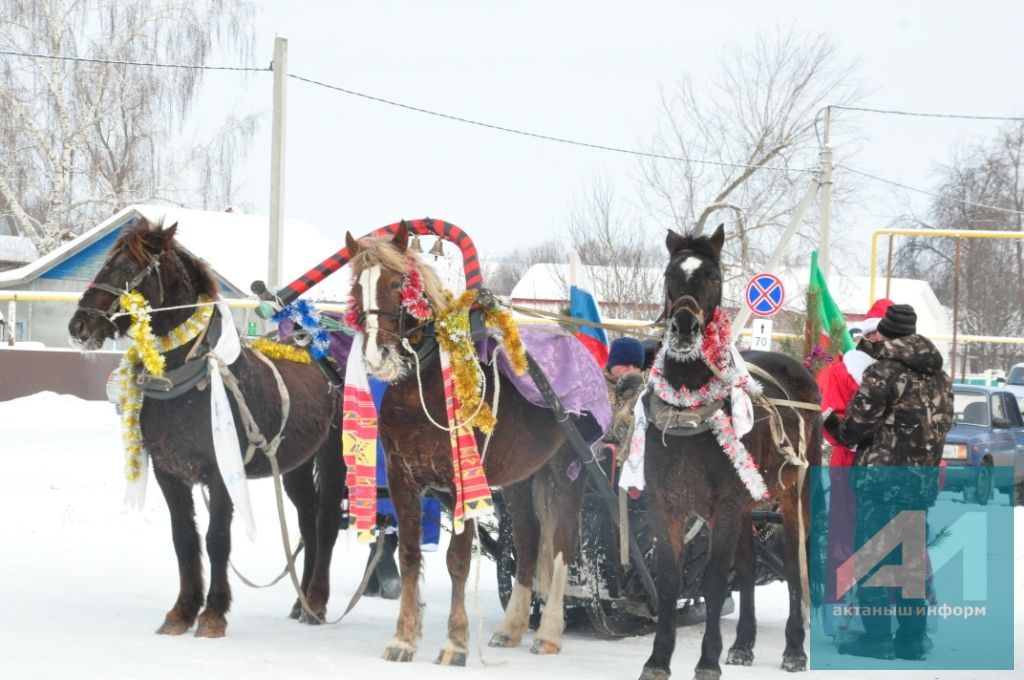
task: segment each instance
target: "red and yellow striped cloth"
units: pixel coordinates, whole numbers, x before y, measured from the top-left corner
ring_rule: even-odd
[[[343,412],[342,440],[343,458],[347,467],[346,484],[349,490],[349,512],[355,523],[358,539],[363,542],[371,542],[374,538],[373,532],[376,525],[377,482],[376,475],[377,438],[377,415],[362,357],[363,333],[355,333],[349,361],[347,362],[342,406]]]
[[[453,519],[453,528],[456,534],[463,532],[465,521],[493,514],[493,502],[482,465],[471,423],[455,428],[460,416],[464,418],[474,415],[460,413],[459,404],[454,390],[450,355],[441,348],[441,364],[446,408],[452,452],[452,461],[455,492]]]

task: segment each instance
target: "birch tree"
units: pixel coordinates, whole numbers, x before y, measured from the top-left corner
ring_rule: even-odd
[[[215,54],[234,57],[234,63],[252,61],[254,4],[247,0],[5,0],[0,5],[0,51],[66,57],[62,59],[33,58],[11,54],[0,54],[0,217],[14,233],[29,237],[42,254],[129,203],[153,200],[219,209],[232,200],[233,183],[231,168],[244,157],[246,144],[256,131],[256,119],[227,117],[197,133],[193,115],[204,73],[199,69],[128,65],[109,61],[201,65]]]

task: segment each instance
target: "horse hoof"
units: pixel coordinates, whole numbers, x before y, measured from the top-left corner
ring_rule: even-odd
[[[215,622],[201,622],[193,635],[198,638],[221,638],[225,636],[226,630],[226,622],[217,623]]]
[[[298,618],[300,623],[317,626],[324,623],[324,615],[322,614],[313,615],[303,610]]]
[[[198,625],[195,633],[195,637],[206,638],[217,638],[224,637],[226,630],[227,622],[223,615],[209,610],[205,610],[198,616]]]
[[[166,620],[155,632],[156,634],[167,635],[181,635],[187,632],[190,628],[191,624],[180,621],[170,621]]]
[[[721,669],[699,668],[695,668],[694,680],[719,680],[721,677]]]
[[[670,671],[668,670],[648,667],[644,667],[639,680],[667,680],[670,676]]]
[[[807,659],[806,655],[802,653],[798,654],[790,654],[786,653],[783,657],[781,668],[788,672],[803,672],[807,670]]]
[[[302,621],[301,617],[303,613],[303,610],[300,602],[296,601],[291,610],[288,616],[289,619],[297,620]]]
[[[506,633],[495,633],[492,637],[489,643],[489,647],[508,648],[515,648],[521,643],[521,636],[515,637]]]
[[[442,649],[435,663],[436,665],[463,667],[466,666],[467,660],[467,656],[466,652]]]
[[[414,650],[399,646],[388,646],[385,650],[383,658],[387,661],[394,662],[411,662],[413,658]]]
[[[559,654],[561,648],[559,644],[545,640],[539,639],[535,639],[531,647],[532,654],[545,655]]]
[[[729,650],[725,662],[728,665],[752,666],[754,655],[752,650],[748,649],[734,647]]]

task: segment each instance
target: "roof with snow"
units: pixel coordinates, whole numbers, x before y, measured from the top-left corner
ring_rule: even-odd
[[[25,266],[0,273],[0,288],[18,288],[57,269],[93,247],[102,246],[100,254],[104,257],[120,230],[134,224],[142,217],[157,225],[178,224],[176,240],[192,253],[206,261],[218,276],[236,295],[245,296],[252,281],[268,279],[268,261],[269,222],[266,216],[192,210],[167,206],[137,205],[128,207],[60,247]],[[284,224],[282,253],[284,285],[295,279],[339,249],[341,244],[303,221],[287,219]],[[344,300],[348,293],[348,282],[342,272],[326,279],[305,296],[323,300]]]
[[[27,237],[22,236],[0,235],[0,262],[14,263],[23,264],[32,262],[38,258],[39,254],[31,240]]]
[[[899,303],[912,305],[918,315],[918,330],[925,335],[948,334],[951,328],[946,311],[927,282],[915,279],[891,278],[889,284],[889,298]],[[544,303],[567,304],[570,264],[541,263],[532,265],[512,290],[510,298],[517,304]],[[845,276],[834,273],[829,276],[829,289],[840,309],[851,320],[861,320],[870,305],[870,276]],[[782,282],[786,292],[784,309],[803,313],[809,278],[809,269],[804,266],[775,272]],[[747,279],[733,278],[725,283],[724,298],[733,306],[741,305],[747,283]],[[592,282],[612,279],[612,267],[598,266],[581,266],[581,279]],[[664,272],[663,268],[645,268],[636,275],[660,290]],[[600,285],[589,288],[599,303],[613,304],[621,301],[607,299]],[[885,297],[886,283],[885,278],[875,278],[875,298]]]

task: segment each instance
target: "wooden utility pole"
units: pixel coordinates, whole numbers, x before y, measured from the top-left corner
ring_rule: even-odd
[[[273,64],[274,83],[273,88],[271,169],[270,194],[267,287],[272,291],[277,289],[283,284],[282,261],[282,253],[284,218],[286,112],[287,58],[287,38],[276,37]]]

